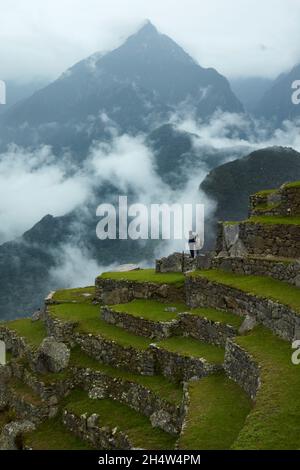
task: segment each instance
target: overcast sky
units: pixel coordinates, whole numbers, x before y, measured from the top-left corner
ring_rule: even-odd
[[[37,78],[53,79],[74,63],[96,51],[105,51],[115,48],[130,34],[136,31],[146,18],[150,19],[160,31],[169,35],[181,45],[203,66],[211,66],[227,76],[275,76],[300,62],[300,0],[0,0],[0,79],[15,79],[26,81]]]

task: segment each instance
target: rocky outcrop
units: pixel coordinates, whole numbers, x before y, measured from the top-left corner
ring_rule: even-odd
[[[66,369],[69,363],[70,355],[70,349],[63,342],[59,342],[53,337],[48,337],[43,340],[36,353],[35,360],[35,366],[36,370],[40,373],[46,373],[51,372],[56,373]]]
[[[17,442],[17,438],[21,436],[24,433],[32,431],[35,429],[35,424],[28,420],[18,421],[11,422],[5,425],[0,436],[0,450],[16,450],[20,449]]]

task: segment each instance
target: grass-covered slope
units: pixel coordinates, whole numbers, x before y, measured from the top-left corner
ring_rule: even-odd
[[[18,336],[23,337],[30,346],[34,347],[38,347],[42,341],[47,335],[45,326],[42,321],[37,321],[33,322],[29,317],[25,319],[19,319],[14,321],[4,322],[0,322],[0,327],[3,326],[12,330],[16,332]]]
[[[250,353],[260,366],[261,386],[257,395],[254,408],[250,413],[240,434],[233,446],[234,449],[282,449],[286,450],[300,449],[300,371],[299,366],[294,365],[291,360],[292,350],[290,344],[280,339],[263,327],[257,327],[251,334],[236,338],[236,342]]]
[[[178,354],[189,357],[202,358],[213,364],[222,364],[224,360],[224,349],[189,337],[174,336],[170,338],[163,340],[157,343],[159,347]]]
[[[218,374],[212,375],[197,381],[190,382],[188,389],[190,402],[188,412],[186,419],[185,426],[179,440],[179,448],[189,450],[197,449],[210,450],[225,450],[230,448],[244,425],[246,417],[251,409],[251,401],[238,385],[229,379],[222,373]]]

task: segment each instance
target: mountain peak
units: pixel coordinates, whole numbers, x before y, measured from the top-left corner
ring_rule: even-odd
[[[158,30],[157,29],[149,19],[147,19],[143,24],[140,29],[139,28],[136,34],[137,35],[144,35],[142,36],[148,35],[146,36],[156,35],[158,34]]]

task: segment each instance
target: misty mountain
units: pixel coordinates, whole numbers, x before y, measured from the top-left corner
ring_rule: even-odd
[[[277,147],[272,147],[256,151],[243,158],[222,165],[212,170],[203,181],[200,187],[210,199],[211,198],[217,202],[217,209],[215,215],[216,220],[241,220],[247,217],[248,213],[248,199],[251,194],[264,189],[271,189],[276,188],[287,182],[300,179],[300,154],[291,148]]]
[[[237,97],[244,106],[246,111],[252,113],[256,108],[262,99],[266,92],[270,89],[274,82],[274,80],[268,78],[260,77],[240,77],[230,79],[230,84],[233,91]]]
[[[32,95],[38,90],[46,86],[46,81],[41,79],[37,79],[29,82],[24,83],[11,80],[5,80],[6,88],[6,105],[0,105],[0,114],[6,112],[9,108],[13,106],[17,103],[23,100],[28,98]]]
[[[280,125],[285,119],[292,120],[300,117],[300,105],[295,105],[292,101],[292,95],[294,91],[292,87],[293,82],[300,79],[300,64],[298,64],[288,73],[281,74],[275,81],[272,86],[264,95],[258,104],[255,110],[255,114],[259,117],[265,118],[276,125]]]
[[[110,138],[106,130],[108,117],[121,132],[135,133],[152,129],[160,122],[166,121],[169,115],[183,107],[194,111],[196,117],[205,119],[213,114],[218,109],[231,112],[243,112],[243,107],[232,91],[228,81],[214,69],[201,67],[178,45],[172,39],[158,31],[151,23],[147,22],[137,33],[128,38],[126,42],[118,48],[106,54],[96,53],[76,64],[68,70],[57,80],[7,111],[1,118],[2,140],[25,145],[52,144],[55,149],[69,147],[79,152],[86,150],[93,140]]]

